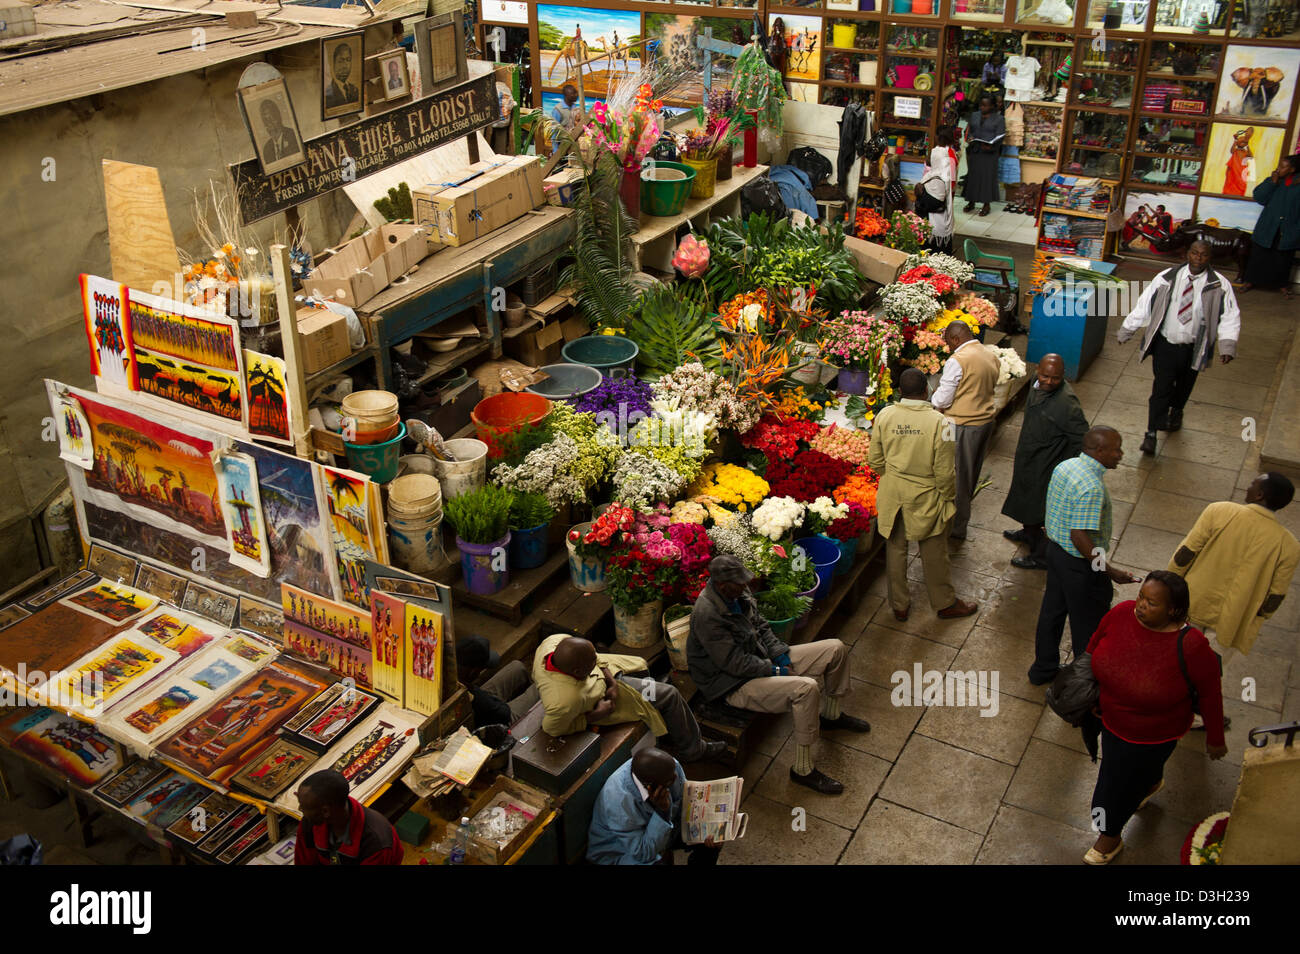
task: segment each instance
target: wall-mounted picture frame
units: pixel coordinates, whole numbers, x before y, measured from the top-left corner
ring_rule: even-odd
[[[362,67],[364,60],[364,30],[321,39],[321,119],[331,119],[361,113],[364,107],[362,95]]]
[[[466,59],[462,17],[449,13],[428,17],[413,24],[413,31],[421,83],[421,96],[427,95],[448,86],[468,80],[468,68]]]
[[[392,101],[411,95],[411,84],[407,64],[405,50],[400,49],[379,54],[377,59],[382,83],[384,101]]]
[[[264,175],[270,175],[306,162],[306,154],[295,113],[283,77],[266,82],[238,89],[256,154]]]

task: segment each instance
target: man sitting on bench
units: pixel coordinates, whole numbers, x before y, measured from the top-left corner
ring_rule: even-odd
[[[627,673],[646,671],[645,660],[632,655],[598,654],[590,641],[558,633],[543,641],[534,655],[533,676],[545,713],[541,729],[554,737],[581,731],[592,725],[614,725],[642,720],[657,737],[668,735],[682,762],[692,762],[719,756],[725,749],[725,742],[704,742],[694,716],[674,686],[647,678],[634,678]]]
[[[827,639],[791,648],[776,637],[747,589],[754,576],[736,556],[723,554],[710,561],[710,580],[696,602],[692,614],[687,646],[691,678],[708,701],[722,700],[737,708],[769,713],[793,712],[796,759],[790,771],[791,780],[826,795],[842,794],[843,784],[814,769],[812,751],[822,729],[843,729],[863,733],[871,731],[869,722],[840,712],[840,700],[851,687],[847,648],[839,639]],[[820,692],[823,680],[826,688],[825,699]]]

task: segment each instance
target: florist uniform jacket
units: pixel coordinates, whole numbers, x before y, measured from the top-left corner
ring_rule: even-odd
[[[955,440],[945,439],[946,418],[927,401],[905,398],[897,404],[887,407],[876,416],[869,451],[868,463],[872,470],[881,475],[876,500],[880,535],[888,540],[896,519],[902,517],[908,540],[923,540],[941,533],[956,511]]]
[[[1167,569],[1185,577],[1191,596],[1189,619],[1214,630],[1219,645],[1248,654],[1266,617],[1258,614],[1269,595],[1286,595],[1300,556],[1300,542],[1279,522],[1275,513],[1264,506],[1223,501],[1209,504],[1179,546],[1194,552],[1191,564],[1181,568],[1171,561]]]
[[[725,697],[750,679],[772,676],[773,660],[789,651],[789,646],[777,638],[761,615],[752,596],[747,591],[739,598],[741,613],[735,613],[709,582],[693,607],[687,644],[687,653],[691,678],[705,698],[712,701]]]
[[[1064,380],[1054,391],[1042,391],[1035,380],[1029,391],[1022,427],[1015,454],[1013,474],[1007,498],[1002,509],[1003,514],[1027,526],[1040,526],[1044,524],[1048,484],[1056,465],[1081,453],[1083,438],[1088,428],[1088,422],[1079,402],[1069,383]]]
[[[545,710],[541,729],[553,736],[562,736],[588,729],[587,713],[600,702],[607,690],[600,667],[607,667],[616,679],[617,697],[612,714],[589,724],[614,725],[643,721],[655,736],[665,735],[668,729],[658,711],[640,692],[617,679],[618,674],[641,672],[646,669],[645,660],[631,655],[597,654],[597,664],[592,673],[580,680],[563,673],[549,671],[546,667],[546,659],[567,634],[555,634],[542,642],[535,654],[532,675]]]

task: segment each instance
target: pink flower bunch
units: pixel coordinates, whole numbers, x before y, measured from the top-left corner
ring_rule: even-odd
[[[679,550],[683,573],[690,574],[704,568],[712,557],[712,543],[703,525],[691,523],[676,523],[669,526],[669,537]]]
[[[819,451],[831,457],[858,465],[866,464],[870,441],[868,432],[850,428],[840,427],[834,423],[821,428],[818,434],[810,443],[811,449]]]
[[[628,537],[633,544],[642,548],[654,559],[680,559],[681,551],[669,536],[671,517],[669,508],[661,502],[652,511],[636,513],[632,529]]]
[[[821,342],[822,354],[841,367],[869,368],[877,365],[886,366],[903,345],[902,336],[895,324],[862,311],[847,311],[842,313],[839,320],[828,324],[826,333]]]
[[[998,307],[992,302],[973,294],[967,294],[958,300],[956,307],[974,317],[981,326],[991,326],[997,323],[999,316]]]

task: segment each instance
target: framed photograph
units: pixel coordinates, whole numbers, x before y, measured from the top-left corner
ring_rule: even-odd
[[[284,81],[282,77],[260,84],[238,89],[257,157],[266,176],[306,162],[306,154],[290,98]]]
[[[159,597],[174,606],[180,606],[183,600],[187,581],[184,577],[141,562],[133,587]]]
[[[410,79],[407,67],[405,50],[399,49],[375,55],[383,90],[382,98],[387,102],[409,96],[411,92]]]
[[[363,108],[360,79],[364,57],[364,30],[321,39],[322,95],[322,119],[331,119],[360,113]]]
[[[442,14],[419,21],[413,25],[413,30],[421,83],[421,95],[428,95],[446,86],[462,82],[468,78],[462,19],[454,14]]]
[[[138,565],[136,560],[94,542],[90,549],[87,565],[90,570],[100,575],[101,578],[115,582],[131,585]]]
[[[182,605],[183,609],[193,612],[220,623],[227,628],[233,627],[238,604],[236,597],[190,582],[187,587]]]

